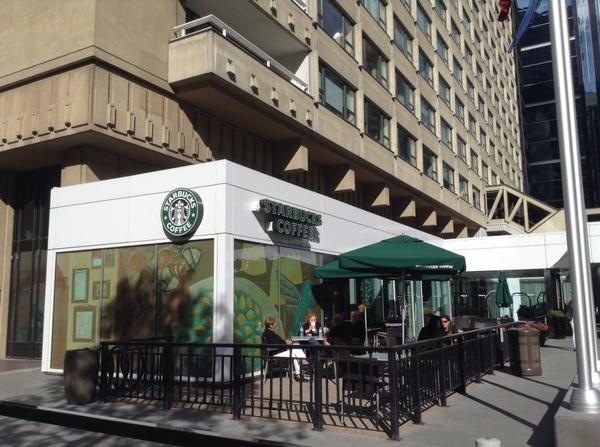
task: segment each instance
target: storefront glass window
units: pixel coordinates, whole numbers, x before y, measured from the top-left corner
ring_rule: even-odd
[[[101,249],[57,254],[56,258],[51,368],[62,368],[65,350],[92,346],[102,341],[172,335],[178,341],[212,342],[213,240],[187,242],[181,245],[167,244]]]
[[[236,240],[234,247],[234,343],[260,343],[264,328],[263,321],[266,316],[273,316],[278,322],[277,331],[283,338],[295,335],[303,324],[309,312],[315,312],[321,322],[325,321],[324,303],[334,301],[339,292],[324,291],[321,286],[321,281],[315,278],[313,272],[314,268],[334,259],[333,256],[317,254],[306,250],[265,245],[252,242]]]
[[[183,245],[167,244],[157,246],[157,277],[156,336],[173,336],[176,341],[187,342],[210,343],[213,339],[213,266],[214,262],[213,251],[213,240],[189,242]]]

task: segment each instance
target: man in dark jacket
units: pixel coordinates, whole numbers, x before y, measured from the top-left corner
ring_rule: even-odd
[[[441,325],[440,318],[441,317],[431,314],[427,323],[420,331],[418,337],[418,341],[431,339],[448,335],[443,332]]]
[[[326,339],[324,343],[326,346],[331,345],[350,345],[352,341],[351,338],[350,328],[346,324],[342,315],[340,314],[335,314],[331,321],[331,327],[326,335]]]
[[[364,322],[360,311],[353,311],[351,314],[351,320],[350,331],[352,344],[361,346],[364,345],[366,334]]]

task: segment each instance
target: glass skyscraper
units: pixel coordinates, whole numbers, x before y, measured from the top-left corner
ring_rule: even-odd
[[[537,11],[537,16],[519,46],[517,52],[520,68],[520,89],[522,102],[524,147],[528,193],[556,208],[563,208],[560,161],[552,65],[552,56],[548,18],[548,0],[543,0]],[[600,6],[600,0],[568,0],[568,11],[573,73],[585,200],[587,209],[600,206],[600,155],[598,101],[598,86],[600,57],[599,22],[597,14]],[[517,5],[518,21],[522,20],[530,0],[518,0]]]

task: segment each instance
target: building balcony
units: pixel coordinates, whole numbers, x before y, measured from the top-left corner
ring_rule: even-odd
[[[313,98],[309,94],[309,48],[284,31],[273,33],[270,40],[278,42],[267,48],[259,47],[240,32],[212,14],[181,25],[175,28],[176,38],[169,43],[169,69],[168,80],[178,97],[212,113],[225,116],[231,122],[241,121],[249,124],[248,119],[257,118],[256,106],[270,113],[275,109],[295,121],[312,129],[314,112]]]
[[[217,17],[241,34],[255,45],[277,59],[281,55],[287,54],[290,49],[290,45],[294,47],[293,39],[302,44],[310,44],[314,29],[311,18],[308,14],[308,0],[236,0],[232,1],[214,0],[185,0],[186,7],[191,14],[188,14],[188,21],[198,18],[212,15]]]

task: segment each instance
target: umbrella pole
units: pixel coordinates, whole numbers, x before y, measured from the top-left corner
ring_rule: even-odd
[[[399,315],[398,314],[398,299],[396,287],[396,283],[397,282],[393,281],[393,288],[392,292],[393,296],[393,311],[392,313],[394,320],[398,321],[397,320]]]
[[[368,321],[367,314],[367,308],[365,304],[364,309],[364,319],[365,335],[364,346],[370,346],[369,341],[368,326],[367,319]]]
[[[447,284],[448,288],[448,313],[451,319],[455,318],[454,317],[453,315],[452,296],[452,280],[448,280]]]

